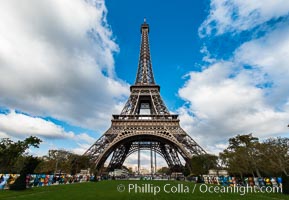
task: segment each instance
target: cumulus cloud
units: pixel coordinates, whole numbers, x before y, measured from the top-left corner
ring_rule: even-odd
[[[111,113],[119,112],[119,104],[123,102],[123,97],[129,95],[128,85],[115,76],[113,54],[119,50],[113,39],[112,31],[106,21],[107,10],[103,0],[95,0],[87,1],[79,0],[71,1],[67,0],[59,1],[55,0],[49,1],[20,1],[13,0],[0,3],[0,70],[1,74],[0,85],[0,104],[5,108],[20,110],[35,116],[51,116],[75,125],[96,130],[104,130],[109,124]]]
[[[264,23],[272,19],[277,19],[280,17],[285,16],[289,14],[289,2],[286,0],[264,0],[260,1],[258,0],[211,0],[210,7],[210,12],[207,18],[199,28],[199,33],[201,37],[208,35],[214,34],[219,35],[229,32],[238,32],[251,29]]]
[[[38,117],[35,117],[20,113],[18,113],[12,110],[7,114],[0,114],[0,138],[9,138],[17,140],[22,139],[28,137],[32,135],[35,136],[40,137],[43,141],[40,146],[40,150],[31,149],[31,153],[37,153],[37,155],[45,155],[49,149],[60,149],[64,148],[78,154],[83,154],[90,146],[96,139],[92,137],[86,133],[77,134],[71,131],[65,131],[63,127],[52,122]]]
[[[289,52],[288,45],[289,47],[289,23],[286,22],[281,24],[278,28],[270,33],[264,37],[244,43],[241,47],[236,50],[234,57],[235,57],[235,61],[243,65],[248,65],[252,66],[261,73],[266,75],[264,79],[264,83],[271,86],[269,88],[265,89],[267,94],[267,100],[271,104],[277,108],[281,109],[285,109],[284,107],[289,100],[289,94],[288,96],[289,86],[289,66],[288,62]]]
[[[185,86],[179,90],[179,96],[188,102],[188,106],[183,107],[178,111],[181,115],[181,122],[183,126],[197,141],[201,141],[202,145],[209,147],[222,143],[230,137],[239,134],[245,134],[253,132],[257,136],[262,137],[278,135],[286,132],[286,124],[289,120],[289,114],[283,111],[276,111],[272,105],[266,103],[264,92],[261,88],[255,87],[250,78],[252,78],[251,74],[241,70],[237,75],[231,66],[233,63],[220,62],[213,65],[201,72],[191,72],[190,77]]]
[[[289,27],[288,18],[285,17],[280,21],[271,24],[274,28],[267,29],[263,35],[258,38],[253,37],[248,41],[238,41],[242,43],[230,53],[231,56],[225,60],[219,59],[217,54],[214,59],[210,59],[209,66],[204,66],[203,70],[199,72],[190,72],[187,76],[189,77],[185,84],[179,91],[179,96],[186,101],[185,105],[179,109],[182,126],[207,150],[214,153],[221,151],[226,145],[228,138],[233,137],[238,134],[245,134],[252,133],[256,136],[262,139],[273,136],[284,136],[288,135],[288,130],[287,125],[289,121],[288,107],[289,103],[288,85],[289,69],[288,63],[289,51]],[[248,31],[261,24],[266,23],[279,17],[288,15],[289,11],[289,6],[288,2],[282,1],[251,1],[224,1],[212,0],[210,13],[199,29],[201,37],[207,36],[207,40],[222,34],[226,34],[231,38],[238,37],[234,34],[243,31]],[[211,51],[205,46],[200,50],[205,52],[206,54],[203,60],[207,61]],[[254,30],[249,33],[254,34]]]
[[[69,148],[72,152],[80,155],[84,154],[97,139],[97,138],[92,137],[86,133],[82,133],[78,134],[75,134],[73,138],[72,137],[73,142],[77,143],[76,144],[76,147],[73,148],[69,147]]]
[[[95,141],[96,139],[92,137],[85,133],[81,133],[81,134],[76,135],[75,139],[78,141],[82,141],[88,143],[96,142]]]
[[[91,145],[92,144],[86,143],[77,143],[78,147],[71,149],[72,152],[76,154],[83,155],[86,151]]]
[[[70,132],[66,132],[62,127],[58,126],[53,123],[37,117],[33,117],[13,111],[12,111],[8,114],[0,114],[0,132],[5,133],[5,135],[8,135],[12,137],[19,138],[28,137],[26,136],[33,135],[38,136],[46,138],[70,138],[74,136],[74,133]]]

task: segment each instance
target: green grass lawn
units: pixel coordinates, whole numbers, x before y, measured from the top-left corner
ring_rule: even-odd
[[[93,182],[63,185],[48,186],[29,189],[22,191],[8,191],[10,190],[0,191],[0,199],[6,200],[7,199],[33,200],[37,199],[46,200],[55,200],[59,199],[76,200],[88,200],[92,199],[94,200],[99,199],[103,200],[110,199],[129,199],[133,200],[144,199],[171,199],[175,200],[182,199],[201,199],[208,200],[223,199],[221,200],[230,199],[247,199],[258,200],[275,199],[273,200],[289,199],[289,195],[266,193],[265,194],[259,193],[250,193],[242,195],[235,193],[201,193],[200,190],[206,188],[200,188],[200,184],[196,185],[192,183],[176,181],[125,181],[119,180],[117,181],[109,181]],[[137,191],[131,188],[136,184],[141,187]],[[155,195],[153,193],[154,187],[156,192],[159,187],[161,191]],[[183,185],[183,189],[179,185],[179,191],[173,192],[178,188],[178,184]],[[171,184],[166,186],[167,193],[163,190],[166,184]],[[125,191],[120,192],[117,189]],[[128,191],[130,186],[130,192]]]

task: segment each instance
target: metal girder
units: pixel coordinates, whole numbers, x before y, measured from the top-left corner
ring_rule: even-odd
[[[170,169],[174,170],[175,171],[181,171],[181,170],[183,167],[177,152],[178,152],[177,148],[167,144],[162,144],[161,146],[162,152],[164,155],[166,161]]]
[[[180,127],[182,133],[180,134],[176,134],[174,135],[179,142],[182,143],[183,147],[189,152],[193,155],[199,155],[206,154],[206,151],[199,145]]]
[[[113,141],[116,136],[117,138],[117,135],[115,134],[104,134],[83,154],[89,156],[91,161],[94,162],[101,156],[104,150],[108,148],[109,144]],[[107,131],[108,132],[110,129]]]
[[[124,143],[114,150],[112,157],[108,166],[108,170],[111,171],[114,169],[120,169],[127,156],[129,150],[131,145],[131,143]]]
[[[151,88],[149,86],[145,89],[139,90],[135,92],[137,94],[131,94],[124,107],[122,111],[121,110],[121,115],[139,115],[139,106],[142,99],[149,99],[149,101],[151,105],[151,114],[158,115],[170,115],[170,114],[167,108],[160,95],[159,91],[154,88],[155,87]]]
[[[151,141],[143,142],[142,140],[141,142],[137,141],[138,142],[133,142],[130,148],[126,157],[126,158],[130,156],[132,154],[136,152],[140,149],[141,150],[150,150],[152,147],[152,150],[156,152],[163,157],[164,157],[161,151],[160,147],[160,143],[158,142],[152,142],[152,143],[151,145]]]
[[[160,95],[152,95],[152,102],[154,103],[156,110],[157,114],[161,115],[168,114],[168,115],[170,114],[167,108],[162,100],[162,99]]]
[[[135,113],[132,113],[136,110],[137,104],[137,100],[139,95],[131,95],[127,101],[122,111],[121,110],[121,115],[131,115]]]

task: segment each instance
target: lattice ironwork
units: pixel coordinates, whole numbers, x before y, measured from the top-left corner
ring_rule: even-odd
[[[152,68],[152,64],[151,60],[149,44],[149,39],[148,35],[149,31],[149,25],[145,22],[144,22],[141,27],[141,45],[139,61],[138,69],[135,83],[136,85],[140,84],[141,85],[155,84]]]
[[[188,164],[191,157],[197,155],[206,154],[205,150],[201,147],[180,127],[178,115],[171,115],[163,101],[160,94],[160,86],[155,84],[152,68],[150,56],[148,35],[149,31],[149,26],[145,21],[141,28],[142,36],[140,58],[138,68],[137,76],[135,84],[130,87],[131,94],[120,115],[113,115],[111,127],[84,153],[95,163],[97,169],[100,170],[109,156],[112,155],[108,166],[108,170],[112,170],[121,167],[127,157],[133,153],[142,150],[150,150],[157,153],[163,157],[172,171],[181,171],[183,167],[180,157]]]
[[[150,104],[151,112],[152,115],[170,115],[170,114],[166,106],[161,97],[159,90],[160,86],[146,86],[141,88],[138,86],[131,86],[131,94],[123,109],[121,113],[121,115],[139,115],[139,104],[142,102],[147,102]]]
[[[113,154],[108,167],[109,170],[118,169],[120,169],[123,163],[126,158],[131,145],[130,141],[129,143],[125,143],[118,146],[120,147],[117,147],[113,153]]]

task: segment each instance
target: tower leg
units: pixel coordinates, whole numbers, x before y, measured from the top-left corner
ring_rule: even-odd
[[[156,155],[156,150],[154,151],[155,159],[155,175],[157,172],[157,168]]]
[[[152,147],[153,149],[152,145],[152,141],[150,144],[151,148],[150,146],[151,154],[151,177],[153,177],[153,168],[154,170],[153,165],[153,154]]]
[[[140,174],[140,143],[138,143],[138,174]]]

